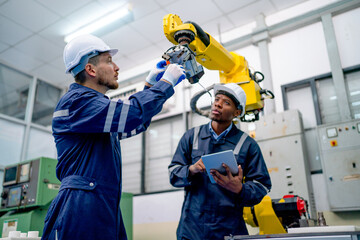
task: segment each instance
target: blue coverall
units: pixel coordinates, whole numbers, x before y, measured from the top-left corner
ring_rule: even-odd
[[[121,194],[121,158],[120,139],[130,137],[143,131],[149,126],[152,117],[161,111],[163,103],[174,94],[173,87],[168,83],[161,81],[150,88],[139,92],[129,97],[128,101],[111,101],[108,97],[101,93],[76,83],[72,84],[68,92],[60,99],[53,116],[53,130],[58,156],[58,163],[56,169],[56,174],[61,183],[59,193],[50,205],[45,221],[43,239],[55,239],[56,235],[58,240],[127,239],[119,205]]]
[[[236,194],[216,184],[212,184],[209,179],[207,173],[198,173],[190,177],[189,174],[189,166],[195,163],[204,155],[227,150],[234,150],[244,133],[234,125],[225,137],[221,138],[217,141],[213,138],[209,130],[209,124],[201,125],[198,134],[197,134],[194,128],[187,131],[181,139],[171,163],[169,166],[170,182],[174,187],[185,187],[185,197],[182,209],[181,217],[177,231],[177,239],[205,240],[224,239],[224,236],[235,235],[247,235],[248,233],[243,217],[243,206],[252,206],[258,204],[271,188],[271,183],[268,171],[260,149],[256,141],[249,137],[246,137],[238,154],[234,152],[237,163],[241,165],[245,178],[245,182],[240,193]],[[198,138],[194,142],[194,135]]]

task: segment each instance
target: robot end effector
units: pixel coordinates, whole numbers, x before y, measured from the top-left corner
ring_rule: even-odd
[[[164,30],[165,34],[169,41],[170,41],[176,45],[171,47],[163,54],[162,58],[169,63],[176,63],[184,66],[184,67],[188,81],[192,84],[197,83],[204,74],[204,70],[201,64],[197,63],[196,56],[196,48],[190,49],[189,44],[195,40],[198,35],[205,42],[206,46],[209,45],[210,41],[207,34],[195,23],[189,22],[186,25],[184,29],[178,29],[171,34],[172,35],[169,39],[169,25],[168,16],[173,19],[169,21],[172,21],[176,17],[175,21],[178,21],[180,19],[175,15],[169,14],[164,17]],[[178,23],[182,24],[181,19]]]
[[[245,110],[247,114],[240,119],[243,121],[254,121],[259,119],[259,114],[264,106],[264,99],[268,98],[272,99],[274,96],[271,91],[262,88],[258,85],[264,78],[263,74],[259,72],[251,73],[247,62],[244,57],[233,52],[229,52],[218,42],[210,35],[202,30],[202,28],[195,23],[191,22],[182,22],[179,16],[172,14],[168,14],[163,19],[163,23],[164,33],[167,39],[175,45],[167,50],[162,56],[169,63],[177,63],[183,65],[186,72],[186,76],[190,83],[197,83],[204,74],[203,67],[212,70],[218,70],[220,75],[220,82],[224,84],[231,83],[235,83],[241,86],[246,93],[247,99]],[[206,116],[206,114],[196,108],[196,101],[204,94],[212,88],[209,88],[193,96],[191,106],[192,110],[202,115]]]
[[[204,70],[202,66],[196,62],[195,56],[196,56],[194,52],[189,48],[187,44],[183,45],[177,45],[170,48],[162,55],[162,57],[168,64],[172,63],[176,63],[184,66],[186,77],[191,84],[197,83],[199,80],[204,74]]]

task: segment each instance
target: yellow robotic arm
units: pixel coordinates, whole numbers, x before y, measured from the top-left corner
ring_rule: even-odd
[[[252,207],[245,207],[243,212],[243,216],[246,223],[253,227],[259,227],[259,235],[270,234],[276,234],[287,233],[285,229],[274,211],[271,198],[267,194],[259,204]]]
[[[252,75],[248,68],[248,64],[244,57],[233,52],[229,52],[218,42],[210,35],[202,30],[196,23],[191,22],[183,23],[179,16],[172,14],[168,14],[163,19],[163,27],[166,38],[175,45],[187,45],[195,54],[196,61],[203,66],[210,70],[219,70],[221,83],[237,83],[243,88],[247,95],[246,110],[247,113],[258,113],[263,109],[264,105],[262,94],[273,95],[271,92],[261,89],[258,83],[263,79],[263,75],[257,71],[262,77],[262,79],[256,79],[256,74]]]
[[[306,200],[296,195],[286,195],[279,199],[271,199],[270,196],[266,195],[259,204],[252,207],[244,207],[243,216],[246,223],[253,227],[259,227],[259,235],[270,234],[278,234],[287,233],[287,229],[290,228],[306,227],[307,226],[313,225],[313,220],[310,218],[308,210],[308,204]]]
[[[213,70],[218,70],[227,74],[235,72],[236,68],[241,68],[242,72],[247,70],[247,65],[244,58],[237,55],[233,53],[229,53],[221,44],[216,41],[213,37],[206,33],[207,36],[203,37],[208,39],[204,40],[204,42],[201,40],[193,23],[182,23],[181,19],[177,15],[169,14],[164,17],[163,21],[164,32],[167,39],[175,45],[180,44],[183,42],[187,42],[193,38],[189,37],[193,32],[194,40],[189,43],[189,47],[196,53],[196,59],[200,64],[208,69]],[[247,72],[243,77],[244,77],[243,81],[249,81]],[[235,60],[239,57],[239,61]]]

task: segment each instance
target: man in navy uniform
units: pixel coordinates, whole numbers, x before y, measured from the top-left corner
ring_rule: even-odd
[[[233,118],[245,115],[246,95],[240,86],[234,83],[214,85],[215,99],[211,109],[211,121],[207,124],[188,130],[181,139],[169,168],[170,182],[174,187],[185,187],[185,196],[180,220],[177,231],[177,240],[186,240],[221,239],[225,236],[234,235],[243,235],[248,234],[243,217],[243,207],[257,205],[269,191],[271,187],[270,177],[260,149],[257,143],[232,123]],[[220,152],[233,149],[238,166],[238,174],[233,177],[227,165],[223,164],[227,175],[222,174],[215,170],[210,170],[216,184],[211,183],[202,160],[203,155]]]
[[[63,240],[84,239],[89,240],[94,239],[127,239],[119,205],[120,201],[122,184],[121,177],[121,157],[120,140],[133,136],[145,130],[149,125],[153,116],[160,112],[164,103],[174,92],[173,87],[185,78],[184,70],[180,65],[172,64],[165,69],[166,62],[162,61],[151,71],[146,79],[145,89],[131,96],[126,100],[111,101],[105,94],[109,89],[119,88],[117,81],[119,68],[112,60],[112,56],[117,53],[118,49],[112,49],[100,39],[91,35],[84,35],[74,39],[67,44],[64,50],[64,60],[66,68],[66,73],[71,73],[75,79],[68,91],[60,100],[53,115],[53,133],[57,149],[58,159],[56,170],[57,177],[61,182],[59,193],[50,206],[45,221],[43,239],[56,239]]]

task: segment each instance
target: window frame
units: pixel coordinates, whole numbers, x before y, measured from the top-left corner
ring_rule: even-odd
[[[318,75],[313,77],[298,81],[287,84],[281,85],[281,90],[282,94],[284,111],[289,110],[289,104],[287,96],[287,92],[290,90],[301,88],[308,86],[310,86],[313,98],[313,101],[315,112],[317,126],[324,124],[321,118],[320,110],[319,97],[316,86],[316,81],[319,81],[330,78],[332,79],[332,74],[333,73],[329,72],[324,74]],[[345,75],[350,73],[359,71],[360,73],[360,64],[345,68],[343,70],[344,77]],[[347,86],[346,82],[345,83]]]

